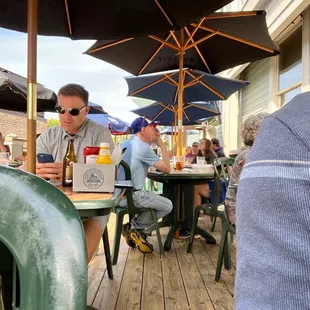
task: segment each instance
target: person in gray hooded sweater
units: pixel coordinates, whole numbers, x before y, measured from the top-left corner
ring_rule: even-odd
[[[237,201],[237,260],[235,294],[236,310],[275,309],[309,309],[310,301],[310,91],[297,96],[281,109],[266,117],[261,126],[255,142],[250,152],[242,172],[238,188]]]

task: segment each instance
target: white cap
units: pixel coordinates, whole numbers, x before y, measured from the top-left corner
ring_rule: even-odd
[[[109,149],[110,145],[111,144],[104,142],[102,143],[100,143],[100,147],[108,147]]]

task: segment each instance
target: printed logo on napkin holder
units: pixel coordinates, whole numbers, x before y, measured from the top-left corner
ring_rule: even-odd
[[[84,175],[83,176],[83,181],[85,185],[86,186],[91,189],[95,189],[100,187],[104,182],[104,176],[102,172],[100,170],[96,169],[91,169],[87,171],[86,171]]]

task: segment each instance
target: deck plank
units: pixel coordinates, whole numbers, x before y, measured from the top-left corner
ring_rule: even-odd
[[[120,245],[119,256],[117,265],[113,266],[113,273],[115,279],[111,280],[106,276],[103,278],[99,288],[92,306],[98,309],[114,309],[116,306],[118,300],[120,288],[121,286],[125,270],[128,258],[129,248],[125,242],[122,242]]]
[[[150,239],[150,241],[154,246],[154,252],[151,254],[146,254],[144,258],[143,283],[141,301],[141,305],[142,309],[154,310],[163,309],[165,308],[164,301],[163,280],[162,265],[162,261],[161,254],[159,254],[159,249],[157,240],[156,233],[153,233],[153,235]]]
[[[173,243],[170,251],[163,254],[163,261],[162,259],[163,270],[164,288],[165,300],[166,310],[176,309],[189,309],[189,307],[185,289],[180,268],[178,263],[175,249]]]
[[[141,297],[142,287],[142,283],[144,264],[144,255],[136,249],[130,249],[126,266],[120,290],[119,295],[115,309],[123,310],[124,309],[132,310],[136,309],[140,309]]]
[[[186,251],[187,247],[187,244],[185,240],[174,240],[174,245],[176,250],[177,256],[177,260],[179,264],[188,299],[190,305],[190,309],[199,309],[203,310],[210,309],[214,309],[209,295],[205,287],[200,273],[195,263],[193,255],[189,255]]]
[[[210,296],[213,305],[215,309],[228,310],[234,310],[234,301],[232,296],[227,289],[225,285],[222,281],[216,282],[215,279],[215,267],[208,253],[203,245],[204,239],[200,240],[195,240],[193,247],[193,256],[206,288]],[[214,244],[213,247],[217,247]]]

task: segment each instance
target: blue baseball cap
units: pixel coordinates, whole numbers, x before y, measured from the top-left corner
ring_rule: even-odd
[[[141,131],[142,128],[151,125],[155,127],[155,126],[159,125],[159,122],[156,121],[150,122],[145,118],[147,117],[140,117],[136,119],[132,122],[132,123],[130,127],[132,135],[133,134],[135,134]]]

